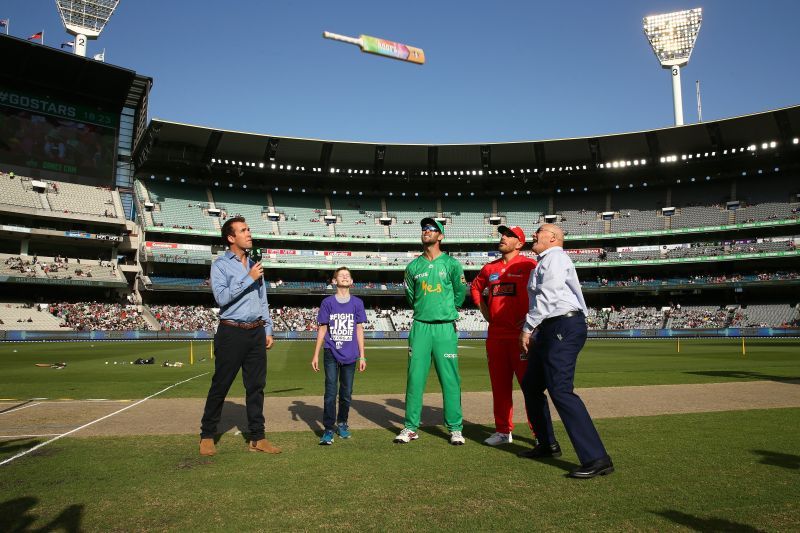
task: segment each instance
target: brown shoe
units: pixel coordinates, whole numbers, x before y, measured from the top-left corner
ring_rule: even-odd
[[[201,438],[200,443],[199,450],[200,456],[212,456],[216,454],[216,449],[215,444],[213,438]]]
[[[250,441],[249,447],[249,451],[254,452],[260,452],[272,454],[276,454],[281,453],[281,449],[277,447],[270,443],[267,439],[264,438],[257,441]]]

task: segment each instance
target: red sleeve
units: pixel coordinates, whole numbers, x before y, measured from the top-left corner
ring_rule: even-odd
[[[471,284],[470,291],[473,302],[476,306],[480,306],[482,298],[482,294],[487,285],[486,272],[486,266],[484,266],[476,277]]]

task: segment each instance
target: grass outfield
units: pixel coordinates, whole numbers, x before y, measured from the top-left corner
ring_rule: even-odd
[[[562,474],[577,461],[560,425],[556,429],[566,447],[563,458],[541,462],[519,459],[513,453],[523,448],[516,443],[505,448],[488,448],[471,440],[463,447],[448,446],[441,428],[424,428],[419,441],[403,446],[390,444],[391,433],[381,429],[357,431],[349,441],[338,440],[332,447],[320,447],[311,432],[275,434],[274,439],[285,451],[277,456],[248,453],[239,437],[225,435],[215,458],[196,457],[196,436],[64,439],[0,469],[0,530],[128,531],[133,530],[188,531],[374,530],[511,531],[685,530],[790,531],[800,530],[800,424],[800,409],[763,410],[599,420],[597,424],[618,470],[611,476],[589,480],[568,480]],[[0,459],[31,445],[31,441],[0,442]],[[470,425],[464,433],[473,440],[490,428]]]
[[[209,343],[194,343],[195,364],[177,368],[164,368],[159,365],[166,360],[188,362],[189,351],[188,342],[95,342],[65,343],[0,343],[0,368],[3,378],[0,388],[0,399],[61,398],[83,399],[90,398],[126,399],[142,398],[177,382],[205,372],[210,374],[166,391],[161,397],[206,397],[213,365],[209,358]],[[590,340],[579,359],[576,381],[578,387],[673,384],[775,379],[800,379],[800,340],[748,340],[743,358],[739,340],[683,340],[678,354],[676,341]],[[297,396],[322,394],[323,376],[310,370],[313,341],[282,341],[270,352],[267,391],[269,395]],[[355,394],[402,393],[405,389],[407,352],[404,340],[372,341],[367,343],[368,371],[356,377]],[[464,391],[490,391],[483,341],[461,341],[460,366]],[[156,366],[143,366],[112,363],[156,356]],[[49,363],[58,361],[69,363],[63,370],[35,367],[34,363]],[[435,392],[440,390],[433,371],[426,391]],[[232,396],[244,396],[241,380],[237,380],[231,392]]]

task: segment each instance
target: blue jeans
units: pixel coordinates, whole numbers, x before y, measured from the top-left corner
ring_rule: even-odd
[[[335,423],[347,423],[351,401],[356,363],[342,364],[337,361],[329,349],[324,349],[324,356],[325,386],[323,423],[326,430],[335,430]],[[337,386],[338,384],[339,402],[338,419],[336,415],[336,402]]]

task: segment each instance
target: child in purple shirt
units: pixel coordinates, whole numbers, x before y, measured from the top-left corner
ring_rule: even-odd
[[[353,284],[351,273],[347,267],[340,267],[335,270],[332,280],[336,287],[336,294],[325,298],[321,303],[317,319],[318,323],[317,339],[311,366],[315,372],[319,371],[319,350],[324,347],[325,388],[323,422],[325,429],[320,441],[320,445],[333,445],[335,431],[344,439],[349,438],[351,434],[348,427],[348,417],[351,400],[356,363],[361,373],[366,369],[363,326],[367,321],[363,301],[357,297],[350,295],[350,289]],[[337,385],[339,392],[339,402],[338,417],[336,411]]]

